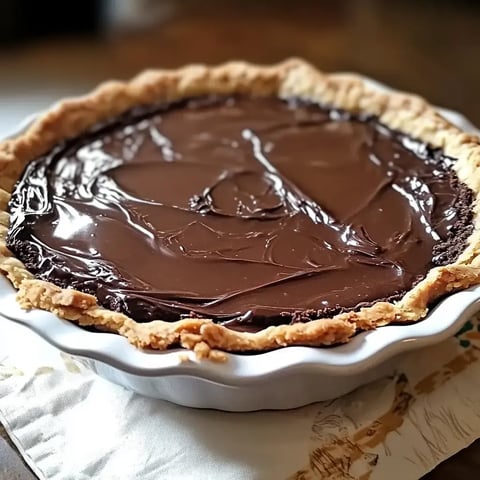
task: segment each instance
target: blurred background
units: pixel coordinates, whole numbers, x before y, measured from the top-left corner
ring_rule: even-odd
[[[271,63],[292,56],[301,56],[326,71],[356,71],[375,78],[394,87],[418,93],[437,104],[462,111],[475,123],[480,124],[480,1],[454,0],[294,0],[54,0],[0,0],[0,134],[4,134],[26,115],[44,108],[59,97],[84,93],[100,81],[110,78],[126,79],[148,67],[173,67],[192,62],[216,63],[231,59],[245,59],[256,62]]]

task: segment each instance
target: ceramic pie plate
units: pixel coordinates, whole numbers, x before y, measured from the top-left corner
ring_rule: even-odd
[[[442,300],[424,320],[410,325],[390,325],[356,335],[348,344],[327,348],[319,348],[295,346],[257,354],[227,354],[227,362],[217,363],[207,360],[197,360],[194,353],[179,349],[164,352],[139,350],[128,343],[126,339],[118,335],[85,330],[48,312],[39,310],[23,311],[15,301],[16,291],[3,275],[0,279],[0,313],[4,318],[29,328],[58,349],[73,356],[100,376],[145,396],[166,400],[185,406],[233,411],[248,411],[264,409],[287,409],[340,396],[383,376],[393,373],[400,357],[410,351],[438,343],[454,335],[469,318],[480,309],[480,286],[453,294]],[[464,130],[479,133],[463,116],[451,111],[439,109],[446,118]],[[373,87],[380,89],[387,88],[366,78]],[[18,128],[23,130],[28,121]]]

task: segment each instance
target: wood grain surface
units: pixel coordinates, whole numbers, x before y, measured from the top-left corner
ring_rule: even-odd
[[[0,47],[0,92],[4,95],[21,95],[26,92],[46,90],[64,92],[67,85],[72,91],[86,91],[97,83],[108,78],[128,78],[143,69],[153,67],[173,67],[192,62],[216,63],[232,59],[245,59],[256,62],[269,63],[293,56],[301,56],[326,71],[355,71],[375,78],[394,87],[423,95],[433,103],[460,111],[480,126],[480,2],[455,0],[437,0],[389,2],[379,0],[307,1],[209,1],[165,1],[162,19],[148,30],[110,34],[95,38],[55,38],[39,43]],[[464,479],[477,478],[480,471],[480,441],[445,462],[424,478],[429,480]],[[13,453],[14,447],[7,442],[4,430],[0,426],[0,479],[29,479],[33,477]]]
[[[0,423],[0,480],[36,480],[36,477],[26,465],[8,436],[2,425]]]

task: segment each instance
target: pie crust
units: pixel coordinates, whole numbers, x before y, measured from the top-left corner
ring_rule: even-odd
[[[444,119],[423,98],[403,93],[382,93],[370,87],[354,75],[321,73],[302,60],[292,59],[273,66],[258,66],[241,62],[233,62],[213,67],[193,65],[176,70],[148,70],[126,83],[111,81],[103,84],[87,96],[62,101],[40,117],[20,136],[0,142],[0,270],[18,290],[17,300],[24,309],[38,308],[49,311],[78,324],[120,334],[136,347],[162,350],[177,346],[193,350],[198,357],[221,361],[227,358],[224,352],[269,350],[291,345],[323,346],[347,342],[358,331],[368,330],[391,323],[415,322],[425,317],[432,302],[442,296],[480,283],[480,237],[479,214],[480,182],[480,138],[464,133]],[[139,323],[125,315],[99,306],[95,297],[72,289],[62,289],[49,282],[36,279],[5,245],[9,221],[7,210],[10,194],[25,165],[32,159],[46,152],[61,140],[77,136],[99,122],[120,114],[136,106],[208,94],[235,94],[296,96],[355,113],[374,114],[385,125],[443,150],[446,155],[457,159],[454,168],[460,180],[474,191],[474,229],[463,252],[454,263],[431,269],[425,278],[395,303],[380,301],[371,306],[323,319],[289,325],[271,326],[255,333],[237,332],[207,319],[192,318],[171,322],[158,320],[147,323]]]

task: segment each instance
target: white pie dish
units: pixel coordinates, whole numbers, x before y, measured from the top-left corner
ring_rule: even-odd
[[[451,295],[438,304],[423,321],[409,325],[389,325],[376,330],[359,334],[349,344],[328,348],[292,347],[251,355],[228,354],[228,362],[198,361],[192,352],[177,350],[165,352],[141,351],[130,345],[125,338],[114,334],[87,331],[50,313],[38,310],[27,312],[20,308],[15,299],[15,290],[4,277],[0,277],[0,314],[6,319],[1,321],[13,321],[29,328],[60,350],[76,357],[100,376],[146,396],[163,399],[186,406],[234,411],[248,411],[262,409],[286,409],[337,397],[393,371],[398,357],[413,349],[435,344],[455,334],[471,315],[480,309],[480,286]],[[471,131],[475,128],[457,113],[443,110],[443,115],[463,129]],[[371,80],[372,85],[380,89],[385,88]]]

